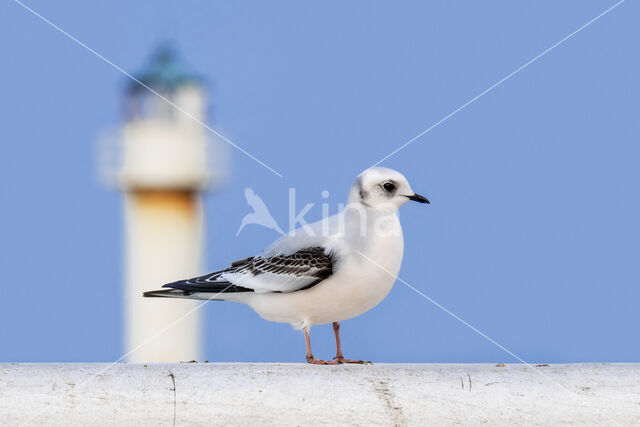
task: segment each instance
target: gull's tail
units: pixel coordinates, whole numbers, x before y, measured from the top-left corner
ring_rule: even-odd
[[[231,295],[221,292],[216,293],[187,291],[178,289],[164,289],[160,290],[148,291],[143,293],[143,297],[160,298],[176,298],[198,300],[223,301],[226,300],[239,300],[236,296],[239,294]]]
[[[195,292],[190,292],[182,290],[176,289],[164,289],[162,290],[147,291],[143,293],[143,297],[153,297],[174,298],[189,298]]]

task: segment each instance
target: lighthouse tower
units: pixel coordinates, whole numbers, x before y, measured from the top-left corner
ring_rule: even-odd
[[[197,302],[185,300],[142,299],[142,292],[172,281],[200,274],[203,245],[203,208],[201,194],[204,189],[219,184],[222,177],[221,169],[211,166],[226,164],[225,153],[219,144],[209,140],[207,130],[192,118],[204,121],[207,102],[199,79],[180,64],[173,49],[165,45],[154,52],[148,68],[135,77],[143,83],[193,116],[189,117],[146,88],[132,81],[127,90],[125,102],[125,120],[121,133],[117,158],[112,174],[117,187],[124,193],[125,234],[124,238],[125,270],[124,305],[127,360],[131,362],[173,362],[197,359],[201,356],[201,313],[196,308]]]

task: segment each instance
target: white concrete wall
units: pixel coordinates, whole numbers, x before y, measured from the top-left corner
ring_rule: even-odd
[[[299,364],[119,364],[107,370],[108,364],[0,364],[0,425],[256,425],[334,425],[338,424],[379,425],[625,425],[640,425],[640,364],[622,364],[551,365],[531,369],[521,365],[431,365],[379,364],[371,366],[315,366]]]

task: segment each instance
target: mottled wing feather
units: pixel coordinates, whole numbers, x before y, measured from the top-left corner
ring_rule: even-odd
[[[320,282],[330,276],[333,272],[333,254],[327,254],[323,247],[311,247],[299,250],[289,255],[275,255],[268,257],[257,256],[234,262],[229,268],[191,279],[175,282],[164,286],[193,292],[291,292],[308,288]]]
[[[266,258],[257,257],[252,260],[250,266],[248,267],[249,271],[255,275],[266,273],[281,274],[288,274],[298,276],[307,276],[324,279],[332,273],[332,256],[326,255],[323,248],[318,247],[300,250],[290,255],[277,255]]]

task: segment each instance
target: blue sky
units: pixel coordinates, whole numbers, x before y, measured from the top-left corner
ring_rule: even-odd
[[[402,278],[529,362],[638,361],[639,279],[638,263],[640,232],[638,113],[640,62],[637,57],[639,4],[627,1],[382,164],[403,171],[416,191],[429,197],[431,206],[406,205],[400,214],[406,236]],[[225,2],[215,1],[99,2],[31,0],[24,3],[130,73],[142,68],[155,45],[164,40],[174,40],[190,67],[205,77],[212,100],[211,126],[283,174],[281,179],[240,153],[232,150],[232,181],[220,192],[206,195],[208,271],[255,253],[278,235],[253,226],[234,237],[247,208],[242,190],[249,185],[266,201],[281,224],[286,223],[288,187],[296,187],[299,200],[317,203],[306,218],[320,218],[321,191],[328,189],[333,206],[342,201],[357,174],[613,5],[616,1],[368,2]],[[96,173],[96,140],[105,129],[118,127],[125,76],[12,1],[0,3],[0,30],[3,140],[0,146],[0,267],[2,274],[0,309],[0,361],[114,361],[121,356],[122,201],[120,195],[103,187]],[[368,314],[342,324],[345,355],[382,362],[515,362],[510,356],[399,282],[386,300]],[[212,361],[303,361],[303,335],[287,325],[267,323],[243,305],[217,303],[206,306],[205,358]],[[330,327],[320,326],[312,330],[314,354],[329,357],[334,346]]]

